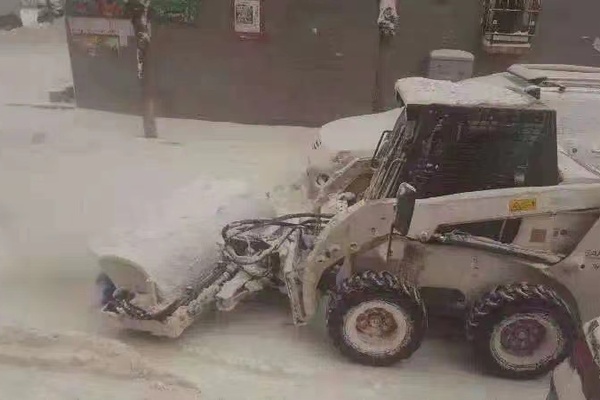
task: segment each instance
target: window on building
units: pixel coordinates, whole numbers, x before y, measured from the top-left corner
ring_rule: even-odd
[[[484,43],[488,46],[529,46],[536,31],[537,21],[541,7],[541,0],[484,0],[484,14],[482,20],[482,26],[484,38]]]

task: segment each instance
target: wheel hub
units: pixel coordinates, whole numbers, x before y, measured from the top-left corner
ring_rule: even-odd
[[[377,308],[371,308],[360,314],[356,320],[356,329],[357,331],[370,337],[385,338],[393,335],[398,328],[398,326],[392,314],[383,308],[375,307]]]
[[[502,329],[500,341],[503,348],[508,352],[514,355],[521,356],[525,356],[532,355],[544,340],[546,333],[546,328],[538,321],[532,318],[524,318],[513,322]]]
[[[410,339],[413,327],[412,322],[406,312],[396,304],[384,300],[374,299],[362,302],[350,309],[344,317],[343,326],[343,334],[350,346],[360,353],[372,357],[386,357],[396,353],[402,349]]]

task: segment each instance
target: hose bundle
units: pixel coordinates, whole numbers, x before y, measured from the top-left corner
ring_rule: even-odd
[[[282,245],[295,231],[299,230],[304,233],[317,233],[324,224],[328,223],[333,216],[332,214],[301,213],[296,213],[268,219],[251,219],[235,221],[226,225],[221,232],[224,243],[223,251],[228,260],[239,266],[258,264],[277,251]],[[276,228],[270,232],[268,228]],[[295,219],[300,221],[296,222],[290,221]],[[243,249],[239,245],[243,243]],[[238,254],[241,252],[246,254]]]

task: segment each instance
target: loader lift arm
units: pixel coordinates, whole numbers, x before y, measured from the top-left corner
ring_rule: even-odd
[[[600,184],[578,184],[559,186],[497,189],[485,191],[464,193],[416,200],[409,227],[405,239],[420,242],[444,242],[438,231],[441,226],[461,223],[500,220],[517,217],[533,217],[543,215],[549,215],[576,210],[600,210]],[[323,230],[321,238],[311,252],[297,269],[303,273],[303,319],[310,318],[316,310],[318,298],[318,282],[325,270],[339,262],[343,258],[348,258],[400,236],[392,230],[396,217],[401,210],[397,210],[398,200],[390,198],[361,202],[353,206],[345,213],[337,215]],[[509,245],[502,246],[504,250],[515,255],[520,254],[553,264],[566,257],[523,249],[520,253],[516,247]],[[527,201],[535,206],[522,210],[517,210],[513,207],[520,201]],[[468,245],[467,241],[454,241],[454,245]],[[444,243],[450,244],[450,239]]]

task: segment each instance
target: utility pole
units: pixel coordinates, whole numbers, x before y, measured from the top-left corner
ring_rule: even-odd
[[[379,0],[379,14],[377,22],[379,30],[377,55],[375,69],[375,80],[372,101],[372,112],[381,112],[385,109],[385,104],[383,96],[383,89],[386,83],[383,71],[385,65],[388,58],[387,56],[391,47],[392,39],[394,35],[398,18],[396,7],[396,0]]]
[[[126,7],[126,11],[132,22],[136,39],[137,55],[137,71],[142,93],[142,110],[144,137],[149,138],[158,138],[155,117],[155,113],[154,68],[151,57],[151,29],[149,17],[150,7],[151,0],[127,0]]]

